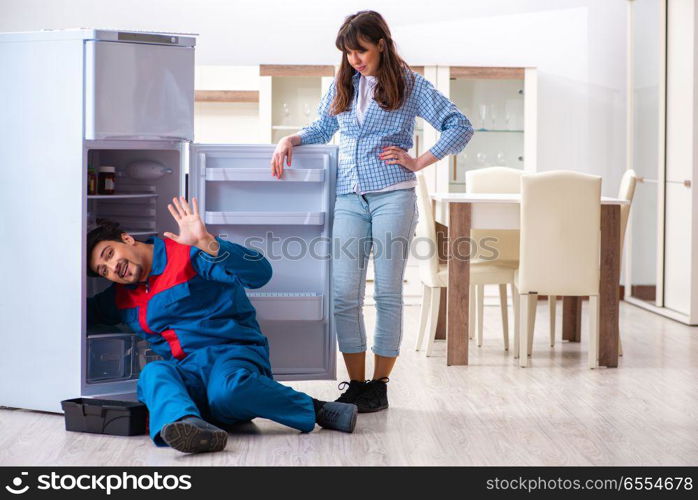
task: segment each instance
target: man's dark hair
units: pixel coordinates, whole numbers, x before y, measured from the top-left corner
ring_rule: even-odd
[[[96,277],[100,276],[90,268],[91,255],[94,248],[100,241],[110,241],[123,242],[121,236],[125,231],[119,228],[120,224],[106,219],[97,219],[97,223],[98,225],[87,234],[87,276]]]

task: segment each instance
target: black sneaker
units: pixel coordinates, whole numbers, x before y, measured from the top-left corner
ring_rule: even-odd
[[[333,402],[325,402],[317,412],[316,417],[316,423],[324,428],[336,430],[349,433],[352,433],[355,427],[358,411],[356,405],[352,404]]]
[[[367,381],[352,380],[349,382],[341,382],[338,386],[339,390],[347,389],[335,402],[354,404],[356,404],[356,401],[367,385]]]
[[[213,452],[223,450],[227,443],[228,433],[209,423],[200,418],[191,416],[166,425],[162,428],[160,434],[165,443],[177,450],[186,453]]]
[[[388,378],[385,377],[380,379],[368,381],[364,389],[357,399],[356,403],[359,413],[367,413],[380,411],[388,408],[387,387]]]

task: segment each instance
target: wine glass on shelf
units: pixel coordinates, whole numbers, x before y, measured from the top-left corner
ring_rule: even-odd
[[[496,156],[497,160],[497,165],[500,166],[506,166],[506,157],[504,153],[502,152],[498,152]]]
[[[467,166],[469,163],[469,154],[466,152],[462,152],[459,156],[458,164],[460,165]]]
[[[486,126],[486,122],[488,107],[486,104],[480,104],[479,106],[480,128],[485,130]]]
[[[467,152],[463,152],[457,156],[458,158],[456,174],[456,181],[465,183],[464,175],[468,165],[469,156]]]
[[[492,130],[496,130],[496,121],[497,117],[495,107],[491,105],[490,113],[489,111],[491,123],[491,128]]]
[[[507,110],[505,113],[505,127],[507,130],[511,130],[511,112]]]
[[[487,154],[483,152],[478,152],[476,155],[476,157],[478,165],[483,166],[486,164],[487,156]]]
[[[303,107],[303,111],[306,117],[306,125],[310,123],[310,119],[311,109],[309,104],[307,103],[305,103]]]
[[[283,123],[284,125],[288,125],[288,119],[290,115],[290,112],[288,104],[284,102],[282,105],[283,113]]]

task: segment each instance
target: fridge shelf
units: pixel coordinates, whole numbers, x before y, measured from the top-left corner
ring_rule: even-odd
[[[257,319],[271,321],[317,321],[323,319],[323,295],[318,293],[276,292],[245,292],[256,310],[257,315]]]
[[[525,132],[523,130],[511,129],[490,129],[478,128],[480,129],[475,129],[475,132],[481,133],[485,132],[486,133],[521,133]]]
[[[323,169],[313,169],[285,168],[281,179],[272,176],[270,168],[208,168],[206,171],[206,181],[273,181],[318,182],[323,182],[325,177]]]
[[[138,230],[134,231],[129,231],[128,229],[124,229],[122,230],[126,232],[130,235],[135,237],[140,236],[153,236],[159,234],[155,231],[142,231]]]
[[[274,125],[273,127],[272,125],[272,130],[299,130],[307,126],[308,125]]]
[[[153,193],[132,193],[128,194],[123,194],[101,195],[88,195],[87,197],[88,199],[103,200],[124,199],[145,198],[157,198],[159,194]]]
[[[325,216],[325,212],[291,211],[231,211],[219,212],[207,211],[205,214],[205,222],[208,224],[223,225],[324,225]]]

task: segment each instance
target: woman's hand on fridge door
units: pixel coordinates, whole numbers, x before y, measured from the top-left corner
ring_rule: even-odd
[[[296,135],[292,136],[286,136],[279,141],[272,156],[271,165],[272,175],[280,179],[283,173],[284,165],[285,160],[288,166],[291,166],[293,151],[293,147],[300,144],[300,137]]]
[[[165,232],[164,236],[177,242],[184,245],[194,246],[207,253],[213,256],[217,256],[219,248],[219,244],[211,234],[207,230],[203,221],[200,216],[197,198],[192,198],[192,208],[184,197],[173,198],[172,203],[168,204],[168,208],[179,227],[179,236],[169,232]]]

